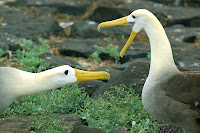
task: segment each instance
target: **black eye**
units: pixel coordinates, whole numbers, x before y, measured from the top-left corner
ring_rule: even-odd
[[[67,75],[68,74],[68,70],[67,69],[64,73]]]
[[[133,15],[132,16],[135,20],[136,17]]]

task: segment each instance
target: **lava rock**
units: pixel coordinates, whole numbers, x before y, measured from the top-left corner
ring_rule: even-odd
[[[70,132],[73,133],[103,133],[103,131],[101,129],[97,128],[89,127],[82,125],[76,127]]]
[[[35,126],[31,123],[30,118],[31,120],[31,116],[27,116],[17,115],[15,116],[11,116],[4,118],[0,118],[0,132],[29,132],[34,131]],[[80,117],[76,116],[77,115],[65,114],[53,114],[55,118],[55,119],[63,121],[64,132],[65,131],[66,133],[67,129],[65,127],[71,126],[73,127],[81,125],[81,121]],[[45,117],[43,116],[37,115],[39,116],[33,116],[37,119],[39,119],[41,117]]]
[[[91,39],[67,39],[61,42],[55,42],[52,46],[57,49],[59,53],[66,56],[70,56],[83,57],[88,58],[92,53],[96,51],[95,45],[102,45],[100,46],[105,45],[106,47],[107,43],[107,42],[103,40]]]
[[[87,19],[97,22],[101,23],[102,22],[110,20],[112,20],[123,17],[124,16],[129,14],[130,13],[129,10],[127,10],[123,8],[108,7],[102,6],[98,6],[100,7],[97,7],[94,11]]]
[[[99,80],[93,80],[89,81],[79,82],[78,85],[79,88],[84,87],[85,89],[85,93],[86,91],[89,95],[90,97],[101,85],[102,87],[105,83]]]
[[[151,0],[149,1],[153,1],[163,4],[170,6],[184,6],[199,7],[200,5],[200,0],[174,0],[176,1],[172,0],[163,0],[165,1],[161,0]]]
[[[165,28],[165,30],[167,34],[169,39],[172,40],[176,40],[184,42],[193,43],[198,39],[199,35],[198,34],[196,34],[200,32],[200,28],[198,27],[186,27],[182,25],[173,25],[175,26]]]
[[[130,133],[123,127],[120,127],[116,129],[115,130],[113,133]]]
[[[72,37],[76,37],[79,36],[77,37],[90,38],[96,38],[103,35],[104,34],[100,32],[99,33],[97,29],[98,23],[91,21],[80,21],[82,22],[77,22],[73,24],[71,28],[71,32],[70,36]]]
[[[50,55],[43,55],[39,58],[46,60],[45,61],[50,64],[50,67],[54,66],[55,67],[64,65],[68,65],[74,68],[83,69],[85,68],[79,64],[79,63],[75,61],[71,58],[67,57],[61,57]]]
[[[25,14],[24,13],[20,11],[16,11],[12,9],[8,8],[0,8],[0,13],[4,18],[2,22],[2,24],[4,25],[0,26],[0,32],[10,34],[15,36],[18,38],[32,39],[32,40],[36,41],[35,35],[41,35],[42,37],[47,38],[51,35],[49,34],[53,34],[56,36],[63,32],[64,35],[64,30],[61,28],[53,17],[39,17],[35,18]],[[4,11],[1,12],[1,9],[2,10]],[[7,14],[7,15],[4,14],[8,13]]]
[[[129,37],[129,36],[131,32],[131,30],[130,26],[124,26],[110,27],[102,28],[99,32],[97,29],[98,23],[97,23],[93,21],[80,21],[82,22],[77,22],[72,25],[71,30],[70,36],[73,37],[91,38],[103,37],[107,37],[116,36],[117,38],[120,37],[121,39],[122,35],[124,37]]]
[[[114,77],[113,77],[104,85],[98,88],[98,90],[93,93],[92,97],[96,97],[103,94],[103,93],[107,91],[111,91],[111,92],[115,93],[115,90],[110,86],[121,86],[119,85],[123,84],[128,87],[133,84],[136,84],[133,89],[135,89],[135,92],[140,95],[141,95],[142,89],[145,81],[149,72],[149,68],[150,64],[149,62],[135,61],[133,61],[128,67]]]
[[[10,51],[15,51],[21,49],[20,45],[15,42],[17,39],[17,37],[13,35],[6,33],[0,33],[0,47],[3,51],[12,50]]]
[[[178,65],[187,69],[195,71],[200,71],[200,57],[199,52],[200,54],[199,50],[191,49],[180,50],[178,49],[174,49],[173,52],[173,54],[176,65]]]

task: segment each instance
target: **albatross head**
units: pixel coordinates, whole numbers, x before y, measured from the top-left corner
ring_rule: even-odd
[[[16,82],[12,83],[9,84],[9,88],[13,88],[11,89],[11,93],[13,93],[13,91],[15,96],[17,92],[17,97],[24,95],[32,94],[38,92],[54,89],[68,85],[68,84],[82,81],[95,80],[109,80],[110,76],[107,72],[103,71],[96,71],[90,72],[92,71],[86,71],[73,68],[67,65],[62,65],[64,66],[61,66],[51,69],[38,73],[32,73],[21,71],[16,69],[19,75],[21,75],[22,76],[15,75],[14,81]],[[13,82],[13,78],[14,77],[10,78]],[[18,83],[17,85],[14,83]]]
[[[108,27],[120,25],[131,25],[132,27],[132,32],[127,42],[122,50],[121,49],[120,56],[123,57],[123,54],[124,56],[126,50],[129,46],[137,34],[139,32],[143,29],[148,29],[150,24],[152,24],[148,22],[155,20],[153,19],[148,19],[154,17],[155,19],[155,17],[152,13],[145,9],[140,9],[133,11],[131,14],[125,17],[110,21],[104,22],[103,22],[99,24],[97,29],[100,30],[101,27]]]
[[[58,81],[62,82],[62,80],[64,84],[67,84],[81,81],[96,80],[107,80],[111,77],[110,76],[107,72],[103,71],[97,71],[99,72],[92,71],[94,72],[88,71],[86,71],[73,68],[67,65],[62,65],[64,66],[57,67],[46,71],[45,73],[48,74],[45,76],[49,76],[52,77],[56,79],[55,81],[60,82]]]

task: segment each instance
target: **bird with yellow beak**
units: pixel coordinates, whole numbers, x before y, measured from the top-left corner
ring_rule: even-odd
[[[134,25],[134,22],[131,21],[133,21],[132,18],[134,18],[130,15],[128,16],[114,20],[100,23],[97,28],[99,32],[100,28],[105,27],[109,27],[121,25],[126,25],[131,24],[129,25]],[[133,40],[137,34],[138,33],[133,31],[135,30],[132,30],[131,34],[128,40],[123,48],[120,53],[120,57],[123,57],[125,53],[125,52],[130,45]]]

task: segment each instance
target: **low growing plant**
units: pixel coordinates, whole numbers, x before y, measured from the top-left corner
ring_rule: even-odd
[[[18,50],[16,51],[15,60],[19,62],[20,64],[20,69],[30,72],[39,72],[49,66],[49,64],[44,61],[45,60],[39,58],[39,56],[46,52],[49,48],[48,44],[47,43],[48,40],[42,38],[38,38],[39,46],[33,45],[33,42],[30,40],[23,39],[19,39],[17,42],[17,44],[22,45],[20,46],[24,49],[22,50]],[[37,68],[39,69],[36,69]]]
[[[116,62],[118,61],[120,56],[118,51],[117,48],[115,48],[112,44],[108,44],[108,46],[106,47],[104,47],[96,45],[94,46],[96,49],[97,50],[93,53],[92,54],[90,57],[98,61],[101,60],[99,56],[100,54],[105,53],[103,54],[108,54],[109,56],[114,58]]]

